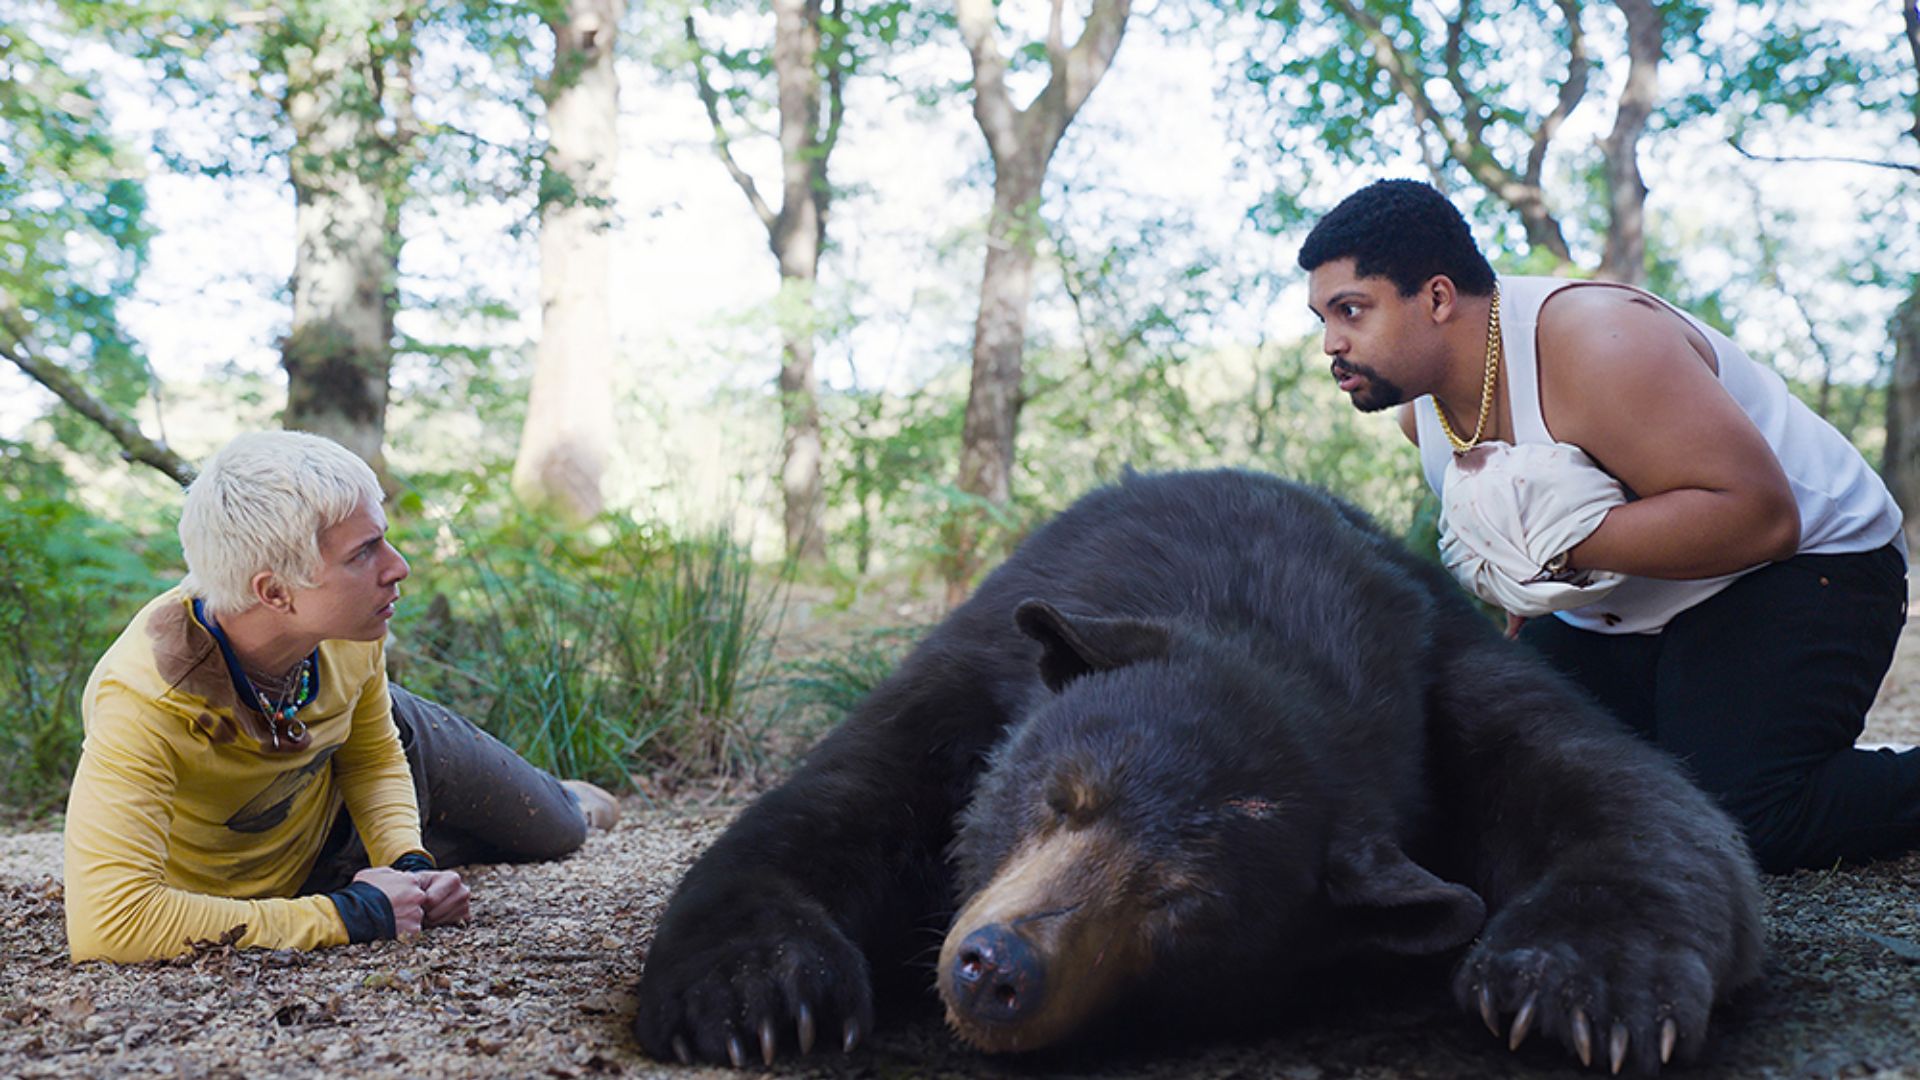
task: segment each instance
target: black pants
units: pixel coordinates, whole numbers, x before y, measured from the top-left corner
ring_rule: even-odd
[[[441,869],[474,863],[542,861],[562,857],[582,845],[588,829],[576,799],[558,781],[452,710],[395,686],[391,688],[394,717],[413,778],[423,832],[423,843]],[[369,859],[348,812],[342,808],[300,893],[325,893],[344,887]]]
[[[1555,618],[1532,619],[1519,635],[1631,727],[1683,761],[1697,781],[1742,824],[1760,866],[1770,871],[1829,866],[1839,859],[1864,860],[1920,847],[1920,752],[1852,749],[1890,663],[1906,614],[1905,566],[1899,551],[1890,546],[1863,554],[1798,556],[1745,575],[1719,594],[1676,617],[1657,635],[1605,635],[1576,629]]]

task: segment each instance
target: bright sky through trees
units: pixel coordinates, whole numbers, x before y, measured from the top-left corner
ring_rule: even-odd
[[[826,386],[911,384],[959,361],[966,348],[988,197],[983,147],[963,92],[951,92],[931,107],[913,103],[876,79],[849,87],[849,129],[833,161],[838,198],[821,287],[847,328],[821,345],[820,372]],[[632,60],[623,63],[621,221],[613,279],[619,347],[650,375],[646,393],[694,399],[718,386],[763,387],[778,365],[756,312],[778,286],[764,235],[710,151],[706,121],[685,72],[660,73]],[[1152,219],[1179,221],[1160,257],[1170,280],[1196,262],[1249,276],[1259,269],[1289,275],[1298,236],[1266,236],[1245,221],[1273,171],[1260,148],[1234,142],[1222,89],[1237,76],[1231,49],[1159,33],[1151,17],[1136,20],[1111,72],[1068,134],[1054,171],[1067,193],[1054,215],[1082,248],[1101,238],[1072,234]],[[216,179],[170,173],[148,152],[149,221],[157,233],[138,292],[122,311],[164,387],[195,384],[237,369],[277,380],[278,340],[288,326],[286,284],[292,263],[292,195],[279,164],[266,175]],[[1802,290],[1846,356],[1843,378],[1873,377],[1893,293],[1834,281],[1831,264],[1862,248],[1870,230],[1913,224],[1912,206],[1864,219],[1856,207],[1885,204],[1895,177],[1860,165],[1745,164],[1753,191],[1727,187],[1738,156],[1705,124],[1697,131],[1657,134],[1642,144],[1655,232],[1706,285],[1734,284],[1750,262],[1728,239],[1753,236],[1755,199],[1809,258],[1781,269],[1782,288]],[[407,211],[401,333],[520,350],[538,327],[532,238],[509,231],[528,214],[530,200],[466,204],[442,197]],[[99,74],[115,130],[131,147],[149,148],[162,128],[179,145],[231,138],[217,113],[171,107],[138,67],[94,46],[75,58]],[[1186,329],[1222,344],[1313,333],[1298,283],[1279,290],[1226,290],[1208,324]],[[1806,351],[1804,314],[1778,301],[1741,307],[1736,336],[1753,351],[1781,362]],[[1782,154],[1888,157],[1899,128],[1890,119],[1881,131],[1796,129],[1793,140],[1761,147]],[[519,112],[488,100],[486,85],[464,85],[461,101],[422,101],[421,109],[457,111],[460,124],[505,142],[525,137]],[[889,63],[919,85],[958,84],[968,76],[964,48],[943,37]],[[0,433],[18,434],[52,399],[10,367],[0,370]],[[521,314],[512,324],[448,323],[432,309],[474,292],[503,299]],[[1609,97],[1597,93],[1575,113],[1562,142],[1592,141],[1611,123]],[[1838,0],[1829,13],[1868,34],[1892,29],[1884,2]],[[149,408],[141,420],[191,454],[201,449],[192,418]],[[1324,203],[1372,177],[1305,162]],[[1043,283],[1033,321],[1070,336],[1072,311]],[[743,163],[764,177],[778,170],[771,139],[737,144]],[[1762,13],[1721,3],[1706,32],[1728,34]],[[422,65],[475,62],[451,42],[430,42]],[[1689,77],[1687,56],[1674,55],[1662,85]],[[396,402],[404,399],[416,368],[396,367]],[[1397,173],[1423,176],[1410,144]],[[279,399],[266,392],[257,419],[265,423]]]

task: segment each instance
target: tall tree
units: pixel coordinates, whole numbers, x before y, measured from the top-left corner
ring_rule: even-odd
[[[1658,102],[1658,70],[1664,56],[1665,17],[1653,0],[1612,0],[1626,19],[1628,68],[1616,105],[1613,126],[1602,142],[1609,215],[1601,261],[1596,277],[1639,285],[1647,279],[1645,204],[1648,193],[1639,165],[1638,145]]]
[[[1886,437],[1881,472],[1905,517],[1906,541],[1910,548],[1920,543],[1920,275],[1915,275],[1913,290],[1893,316],[1890,326],[1894,352],[1886,412]]]
[[[1044,231],[1039,212],[1046,170],[1065,131],[1108,69],[1121,42],[1131,9],[1130,0],[1094,0],[1077,41],[1065,42],[1065,0],[1052,0],[1044,49],[1049,79],[1027,106],[1015,106],[1008,85],[1008,62],[999,45],[1000,27],[994,0],[957,0],[958,25],[970,53],[974,78],[974,116],[986,140],[994,170],[994,185],[958,476],[958,488],[973,504],[952,516],[946,529],[948,604],[959,602],[980,564],[978,548],[986,513],[1009,502],[1017,425],[1021,402],[1026,323],[1039,240]]]
[[[1882,473],[1905,515],[1906,539],[1910,547],[1920,543],[1920,271],[1911,274],[1908,295],[1892,319],[1889,327],[1894,349],[1891,383],[1887,400],[1886,439]],[[1908,75],[1911,123],[1902,138],[1909,150],[1920,150],[1920,0],[1905,0],[1902,5],[1905,45],[1913,66]],[[1905,167],[1920,177],[1920,155],[1915,155],[1914,163]]]
[[[618,88],[613,56],[625,0],[566,0],[548,6],[545,19],[554,41],[553,71],[541,90],[549,135],[539,185],[541,330],[527,414],[513,476],[514,489],[526,500],[549,506],[577,522],[596,516],[603,506],[602,477],[614,438],[611,371],[614,348],[609,295],[613,183],[618,155]]]
[[[288,165],[296,203],[296,249],[292,285],[292,323],[281,352],[288,383],[285,427],[323,434],[346,446],[386,477],[384,447],[400,245],[397,204],[408,165],[405,149],[412,127],[395,122],[410,111],[412,28],[407,5],[399,0],[310,0],[280,5],[279,18],[263,27],[263,65],[285,77],[281,109],[293,139]]]
[[[843,94],[849,56],[844,43],[847,23],[840,0],[823,10],[822,0],[773,0],[774,37],[772,53],[781,165],[779,206],[771,206],[733,152],[730,128],[710,65],[718,64],[737,75],[753,65],[739,54],[706,49],[692,9],[683,20],[699,93],[712,126],[714,150],[766,230],[782,283],[776,310],[783,347],[778,391],[782,420],[782,484],[786,546],[790,556],[808,564],[824,562],[826,541],[820,412],[815,358],[818,322],[814,297],[832,197],[827,170],[844,118]]]
[[[1864,287],[1905,296],[1884,324],[1889,339],[1872,370],[1891,372],[1886,396],[1883,477],[1906,513],[1909,536],[1920,540],[1920,268],[1914,207],[1920,206],[1920,4],[1901,0],[1902,35],[1891,33],[1892,11],[1876,12],[1874,33],[1867,33],[1828,6],[1805,0],[1772,0],[1720,49],[1701,51],[1710,78],[1672,100],[1665,123],[1710,122],[1718,126],[1747,169],[1798,170],[1818,164],[1832,203],[1857,206],[1864,235],[1837,260],[1841,268],[1827,277],[1855,296]],[[1830,306],[1789,294],[1787,304],[1800,307],[1816,351],[1831,369],[1835,357],[1813,328],[1816,317],[1830,326],[1838,320]],[[1832,240],[1823,236],[1817,255],[1783,254],[1778,261],[1802,274],[1828,256]],[[1817,405],[1839,395],[1832,379],[1824,379]],[[1846,132],[1852,152],[1831,151],[1835,132]],[[1852,429],[1849,415],[1827,413],[1844,432]],[[1782,245],[1798,237],[1786,232]]]
[[[165,73],[164,96],[179,107],[183,90],[209,111],[225,113],[233,137],[189,155],[169,145],[164,129],[158,150],[182,166],[215,174],[265,170],[282,153],[295,194],[297,235],[291,329],[281,349],[288,378],[286,425],[329,434],[384,473],[384,422],[397,284],[400,202],[410,165],[413,13],[418,5],[399,0],[287,0],[263,9],[243,9],[209,0],[99,0],[61,7],[82,29],[103,35],[127,53],[155,62]],[[244,63],[235,63],[235,50],[248,54]]]

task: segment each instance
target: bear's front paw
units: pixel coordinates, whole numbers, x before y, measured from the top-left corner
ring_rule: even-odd
[[[702,931],[657,938],[640,983],[634,1033],[644,1049],[656,1059],[690,1064],[697,1060],[745,1066],[751,1049],[768,1066],[783,1045],[808,1054],[822,1035],[849,1051],[872,1026],[871,989],[866,959],[833,924],[811,913],[762,913],[742,922],[715,911],[701,921]]]
[[[1479,1016],[1496,1037],[1502,1037],[1502,1017],[1511,1021],[1504,1035],[1510,1049],[1517,1049],[1531,1032],[1560,1041],[1587,1066],[1599,1061],[1617,1075],[1626,1065],[1648,1075],[1673,1060],[1691,1061],[1703,1046],[1716,989],[1708,960],[1701,952],[1655,926],[1617,927],[1570,919],[1526,918],[1526,912],[1510,910],[1495,918],[1463,960],[1454,979],[1454,996],[1462,1008]],[[1524,905],[1544,914],[1549,904]]]

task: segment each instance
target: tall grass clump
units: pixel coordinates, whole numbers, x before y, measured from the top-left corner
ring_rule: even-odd
[[[637,772],[668,770],[701,774],[734,771],[757,764],[761,733],[746,698],[763,673],[780,581],[759,581],[747,550],[723,528],[689,538],[672,538],[657,526],[615,520],[593,537],[519,513],[496,529],[455,533],[456,553],[421,568],[428,603],[396,631],[395,674],[403,684],[460,710],[536,764],[559,775],[624,785]]]
[[[897,667],[930,626],[902,625],[862,631],[837,647],[787,662],[779,681],[784,691],[782,704],[789,714],[811,729],[824,729],[843,721],[860,701]]]

